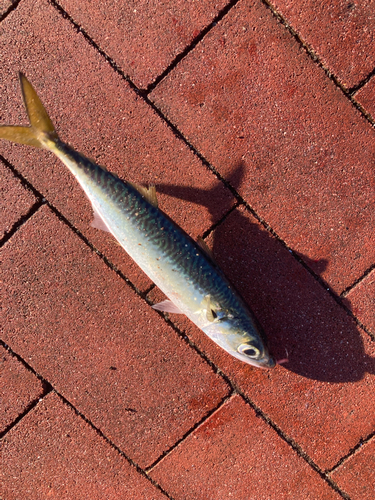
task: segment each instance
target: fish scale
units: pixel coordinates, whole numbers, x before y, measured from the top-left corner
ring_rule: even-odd
[[[79,153],[59,139],[51,121],[34,89],[25,77],[21,75],[21,87],[31,127],[0,126],[0,138],[43,148],[53,152],[68,168],[77,180],[92,204],[95,214],[94,225],[109,231],[132,258],[169,299],[152,307],[164,311],[184,314],[208,335],[215,342],[236,358],[258,367],[271,368],[275,366],[275,361],[268,351],[263,330],[252,312],[205,249],[196,242],[157,207],[154,191],[122,180]]]

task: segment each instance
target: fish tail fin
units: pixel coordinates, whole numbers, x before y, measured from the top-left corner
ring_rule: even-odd
[[[38,148],[51,149],[58,139],[54,126],[35,90],[31,84],[21,72],[19,75],[22,93],[25,106],[30,122],[30,126],[0,126],[0,138],[8,140],[17,143],[30,145]]]

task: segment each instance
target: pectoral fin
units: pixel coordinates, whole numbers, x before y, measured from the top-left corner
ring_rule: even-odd
[[[206,317],[209,322],[214,322],[217,317],[217,314],[211,302],[211,298],[210,295],[206,295],[202,302],[202,309],[206,309]]]
[[[181,311],[174,303],[169,300],[165,300],[161,302],[153,305],[152,308],[159,311],[172,313],[179,314],[183,314]]]
[[[91,226],[97,229],[102,230],[107,232],[111,232],[110,230],[94,206],[92,206],[93,210],[93,214],[94,216]]]

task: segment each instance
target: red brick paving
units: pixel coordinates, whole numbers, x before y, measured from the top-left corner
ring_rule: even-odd
[[[23,187],[18,179],[0,162],[0,211],[1,215],[0,230],[0,239],[11,230],[14,224],[19,221],[22,216],[25,216],[36,200],[35,196],[28,190]]]
[[[24,418],[23,424],[13,428],[3,440],[1,477],[2,498],[9,500],[24,499],[43,500],[50,498],[70,500],[74,498],[95,500],[124,498],[138,500],[159,500],[167,498],[156,487],[143,477],[93,429],[58,397],[52,392]]]
[[[240,1],[221,14],[223,20],[202,33],[226,3],[156,4],[134,2],[138,22],[123,18],[118,4],[77,8],[66,0],[61,5],[136,86],[148,87],[199,34],[203,40],[172,69],[150,95],[161,114],[126,82],[87,39],[47,0],[23,0],[0,24],[1,73],[0,78],[0,123],[26,123],[16,71],[23,70],[37,88],[63,139],[123,177],[146,184],[155,182],[162,208],[194,237],[219,224],[208,238],[217,259],[256,312],[267,333],[271,349],[279,359],[288,356],[289,362],[271,371],[262,371],[235,361],[181,316],[169,315],[185,340],[122,279],[145,291],[152,284],[106,234],[90,228],[91,208],[73,179],[56,159],[45,152],[0,141],[0,152],[53,209],[43,205],[31,216],[37,197],[22,186],[8,166],[2,164],[1,231],[12,231],[2,250],[2,342],[10,347],[2,373],[3,450],[0,498],[86,498],[86,490],[92,498],[167,498],[144,474],[156,462],[150,473],[174,500],[186,498],[275,498],[371,498],[374,482],[373,465],[375,347],[371,336],[357,325],[374,334],[374,263],[374,176],[375,144],[373,127],[333,81],[350,87],[365,79],[369,81],[355,90],[354,98],[373,119],[374,51],[367,41],[375,35],[371,4],[334,2],[329,5],[276,1],[272,4],[318,57],[316,62],[261,1]],[[243,206],[221,220],[234,204],[234,196],[207,168],[208,161],[266,222],[262,225]],[[343,298],[333,295],[308,270],[322,277],[337,294],[350,288]],[[129,465],[122,452],[139,464],[144,472]],[[147,295],[152,301],[162,298],[156,288]],[[319,64],[334,72],[331,80]],[[44,378],[44,386],[26,365]],[[191,151],[189,142],[202,156],[203,161]],[[69,408],[56,391],[76,409]],[[103,260],[91,248],[105,254]],[[46,396],[46,386],[55,390]]]
[[[11,6],[13,2],[11,1],[13,0],[0,0],[0,16],[3,16],[6,12]]]
[[[160,74],[166,69],[177,55],[216,17],[218,13],[228,2],[224,0],[192,2],[185,2],[184,0],[159,2],[158,0],[150,0],[146,2],[126,2],[114,3],[110,0],[105,0],[95,4],[87,0],[78,4],[71,0],[61,0],[60,4],[72,17],[117,64],[134,82],[139,88],[146,88]]]
[[[288,0],[272,0],[272,4],[281,15],[286,19],[288,23],[312,49],[329,71],[339,79],[343,85],[349,88],[359,84],[372,70],[375,65],[375,49],[373,41],[373,35],[375,28],[375,2],[371,0],[360,2],[341,0],[332,0],[328,3],[323,0],[302,0],[295,2]]]
[[[336,483],[347,493],[353,498],[360,500],[371,500],[374,498],[375,486],[375,438],[364,444],[347,460],[330,475]]]
[[[375,75],[355,94],[355,98],[365,110],[369,114],[375,122]]]
[[[248,1],[238,3],[231,11],[154,91],[151,96],[154,102],[224,177],[229,177],[238,166],[243,166],[243,175],[235,186],[244,198],[290,247],[302,254],[313,270],[318,273],[339,293],[357,279],[375,261],[375,219],[373,166],[375,157],[375,132],[348,100],[300,48],[297,43],[261,3]],[[327,260],[324,271],[320,271],[319,260]],[[348,123],[351,127],[348,141]]]
[[[43,387],[41,381],[33,374],[25,368],[23,364],[10,354],[0,345],[0,434],[35,401],[43,395]]]
[[[346,299],[350,303],[352,311],[365,327],[369,329],[375,337],[375,268],[356,286],[347,294]]]
[[[229,498],[254,498],[267,500],[276,499],[336,499],[340,498],[307,463],[291,450],[265,422],[259,419],[254,411],[238,396],[234,396],[181,444],[156,466],[150,475],[166,490],[170,492],[174,498],[214,500],[225,500]],[[230,441],[231,447],[225,446]]]
[[[323,469],[331,468],[358,443],[360,439],[368,436],[375,427],[375,401],[373,397],[375,390],[375,347],[366,334],[357,327],[352,319],[280,243],[275,240],[257,221],[242,209],[232,213],[215,231],[210,239],[217,261],[250,304],[265,329],[271,349],[277,359],[289,357],[289,363],[272,371],[257,370],[237,361],[220,349],[183,316],[171,315],[172,321],[194,341],[203,352],[259,407]],[[149,296],[152,301],[164,300],[159,294],[153,291]],[[228,254],[225,242],[230,242],[232,250]]]
[[[226,383],[207,366],[147,304],[143,301],[76,236],[44,206],[40,211],[23,226],[3,251],[5,293],[4,314],[8,321],[4,328],[4,340],[96,426],[121,449],[142,466],[150,465],[221,401],[229,393]],[[28,254],[33,256],[32,262],[28,262]],[[27,282],[27,298],[24,289]]]
[[[22,70],[34,84],[49,112],[62,139],[120,176],[144,184],[154,183],[158,187],[160,207],[173,213],[175,220],[195,237],[202,233],[221,218],[233,203],[233,197],[224,187],[174,134],[149,106],[134,93],[126,83],[65,19],[47,2],[37,2],[39,7],[35,8],[35,2],[26,0],[2,22],[4,32],[0,40],[0,52],[3,58],[0,79],[0,93],[6,97],[0,101],[0,116],[9,123],[16,124],[26,121],[18,80],[17,71]],[[40,151],[5,144],[1,152],[49,201],[129,278],[140,289],[147,289],[152,283],[113,241],[110,236],[91,227],[92,211],[78,184],[57,159]],[[206,197],[211,191],[215,198]],[[178,204],[173,196],[179,196]],[[15,40],[13,32],[19,33]]]

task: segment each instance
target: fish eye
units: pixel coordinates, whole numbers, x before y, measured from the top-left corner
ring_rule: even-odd
[[[256,347],[246,344],[241,344],[237,349],[239,353],[240,353],[252,358],[256,358],[260,356],[260,351]]]

